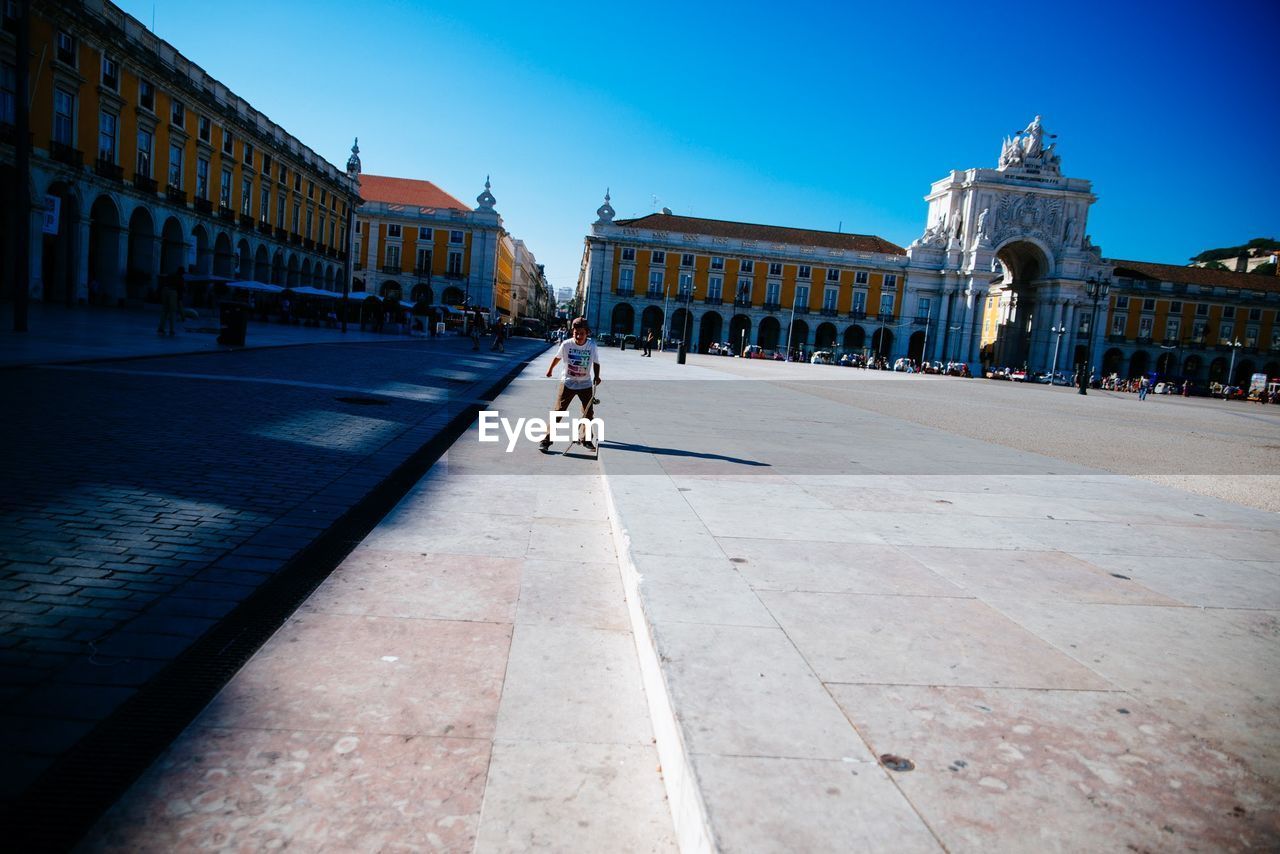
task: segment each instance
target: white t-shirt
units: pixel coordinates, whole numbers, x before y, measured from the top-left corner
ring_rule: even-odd
[[[565,387],[571,389],[592,388],[594,375],[593,366],[599,363],[595,341],[589,338],[583,345],[579,345],[571,338],[566,338],[557,350],[556,358],[560,359],[564,367],[561,378]]]

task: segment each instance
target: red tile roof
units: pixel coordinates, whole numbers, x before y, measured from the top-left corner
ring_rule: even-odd
[[[1241,290],[1280,292],[1280,277],[1257,274],[1239,273],[1192,266],[1182,266],[1113,259],[1109,259],[1114,266],[1116,276],[1215,287],[1223,287]]]
[[[469,207],[441,189],[430,181],[363,174],[360,177],[360,192],[363,199],[368,201],[419,207],[454,209],[466,211]]]
[[[821,231],[716,220],[657,213],[633,219],[615,221],[615,225],[681,233],[687,233],[758,241],[901,255],[906,253],[903,248],[876,236]]]

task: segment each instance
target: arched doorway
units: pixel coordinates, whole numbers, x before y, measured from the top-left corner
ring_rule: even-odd
[[[303,260],[300,271],[299,284],[303,286],[310,286],[312,283],[312,266],[311,259],[308,258]]]
[[[275,285],[282,286],[286,283],[285,276],[285,262],[282,250],[277,249],[274,254],[272,261],[270,279],[270,283]]]
[[[420,283],[413,287],[411,301],[415,303],[425,302],[429,304],[434,303],[434,296],[432,288],[428,284]],[[326,289],[331,290],[332,276],[330,272],[326,279]]]
[[[243,280],[254,278],[254,265],[252,249],[247,239],[242,238],[237,245],[237,256],[236,263],[235,278]]]
[[[823,322],[817,328],[815,334],[815,349],[824,350],[828,350],[834,348],[837,337],[837,331],[835,325],[829,322]]]
[[[1163,379],[1170,378],[1176,373],[1177,367],[1177,362],[1176,355],[1171,352],[1164,352],[1156,359],[1156,373]]]
[[[1191,379],[1197,378],[1201,370],[1203,362],[1201,356],[1193,354],[1187,357],[1184,362],[1182,372],[1184,377]]]
[[[114,201],[108,195],[101,195],[94,202],[90,211],[90,225],[88,271],[89,282],[97,281],[99,301],[104,304],[123,295],[120,288],[120,268],[119,249],[120,217]]]
[[[200,275],[208,275],[213,270],[213,260],[211,256],[210,241],[208,233],[203,225],[198,224],[193,228],[191,236],[195,249],[195,262],[193,272]],[[185,257],[183,263],[185,269]]]
[[[692,337],[693,331],[692,315],[690,311],[684,308],[678,308],[672,314],[671,325],[668,331],[668,337],[674,341],[687,341]]]
[[[396,280],[386,280],[380,286],[379,293],[384,299],[393,300],[398,300],[402,299],[402,291],[401,286]]]
[[[651,330],[656,338],[664,332],[663,324],[664,316],[661,308],[657,306],[651,305],[644,310],[641,320],[641,335],[647,335]]]
[[[996,344],[994,358],[1002,365],[1024,365],[1028,360],[1031,350],[1031,329],[1039,327],[1047,330],[1049,323],[1035,323],[1033,313],[1036,302],[1036,283],[1047,275],[1053,266],[1044,248],[1028,239],[1018,238],[998,248],[996,254],[1003,273],[1001,285],[1010,295],[1008,314],[1002,316],[1002,321],[996,331]]]
[[[75,300],[78,280],[79,266],[78,252],[80,244],[79,227],[80,219],[78,198],[69,186],[61,182],[54,182],[47,191],[47,195],[56,197],[59,201],[56,223],[57,230],[55,234],[42,234],[41,276],[43,283],[43,300],[51,302],[61,302],[71,306]]]
[[[1237,362],[1233,384],[1247,388],[1250,382],[1253,373],[1255,373],[1255,363],[1251,360],[1245,360]]]
[[[720,314],[714,311],[708,311],[701,316],[700,323],[698,350],[701,353],[706,353],[712,343],[717,343],[721,342],[723,327],[723,320]]]
[[[918,364],[923,362],[925,335],[924,331],[917,331],[910,336],[908,344],[907,357],[913,360]]]
[[[269,254],[266,246],[260,244],[254,254],[254,263],[251,271],[247,272],[242,272],[245,277],[263,283],[269,283],[271,280],[271,268]]]
[[[880,327],[872,334],[871,341],[871,349],[874,356],[882,358],[889,358],[892,352],[894,337],[893,332],[885,327]]]
[[[809,345],[810,330],[806,321],[801,318],[797,317],[790,326],[790,330],[788,334],[790,348],[794,350],[801,349],[807,349]]]
[[[1123,353],[1119,349],[1111,348],[1105,352],[1102,360],[1100,376],[1105,377],[1113,375],[1119,375],[1122,369],[1123,361]]]
[[[1080,366],[1087,362],[1088,358],[1088,350],[1086,345],[1076,345],[1074,350],[1072,364],[1076,366]],[[1120,362],[1118,361],[1121,357],[1117,355],[1117,360],[1115,370],[1118,370]],[[1105,371],[1102,375],[1108,375]]]
[[[299,286],[300,264],[298,256],[294,253],[290,253],[288,257],[286,268],[286,286],[291,288]]]
[[[633,307],[627,303],[619,303],[612,309],[610,330],[614,334],[627,335],[634,334],[635,312]]]
[[[235,259],[230,238],[226,232],[220,232],[215,240],[212,271],[216,276],[231,277],[234,272]]]
[[[750,342],[751,330],[751,320],[747,315],[737,314],[730,320],[729,335],[729,342],[740,354]]]
[[[766,316],[761,320],[757,334],[757,344],[767,350],[776,350],[780,348],[781,329],[778,319],[772,316]]]
[[[1266,374],[1269,379],[1275,379],[1280,376],[1280,363],[1273,361],[1266,363],[1263,367],[1262,372]]]
[[[1129,378],[1136,378],[1144,374],[1149,370],[1150,364],[1150,358],[1148,353],[1143,350],[1137,350],[1131,355],[1129,365]]]
[[[155,230],[153,218],[146,208],[140,206],[133,211],[129,221],[128,252],[126,275],[126,294],[129,299],[138,300],[145,299],[154,290],[156,273],[154,253],[155,241]]]
[[[1228,363],[1227,359],[1219,357],[1214,359],[1209,365],[1208,378],[1209,382],[1215,382],[1222,383],[1226,381],[1226,376],[1228,368]]]
[[[167,276],[184,269],[186,252],[186,246],[182,226],[176,217],[169,217],[164,224],[162,234],[161,261],[160,276]]]
[[[459,288],[451,286],[445,289],[442,296],[442,303],[449,305],[460,305],[465,303],[465,297],[463,291]]]
[[[331,291],[335,291],[336,270],[331,264],[326,268],[325,289]],[[429,301],[434,302],[434,293],[432,288],[428,287]]]
[[[843,338],[843,347],[846,351],[853,352],[861,351],[865,347],[866,339],[865,330],[861,327],[857,325],[851,325],[845,330]]]

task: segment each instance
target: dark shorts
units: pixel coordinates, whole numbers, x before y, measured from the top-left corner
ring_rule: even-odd
[[[593,417],[593,406],[594,388],[574,389],[568,388],[562,383],[558,393],[555,411],[568,412],[572,402],[576,397],[581,403],[584,417],[589,419]]]

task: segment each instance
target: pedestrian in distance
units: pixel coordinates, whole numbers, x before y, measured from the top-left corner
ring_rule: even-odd
[[[648,357],[652,357],[652,350],[656,343],[656,339],[651,328],[646,334],[644,341],[644,350],[642,355]]]
[[[580,401],[585,419],[592,419],[594,414],[594,388],[601,382],[597,346],[589,337],[589,326],[585,317],[578,317],[572,323],[572,338],[567,338],[562,342],[546,372],[546,377],[551,377],[557,366],[563,362],[564,367],[554,409],[556,414],[554,423],[558,423],[575,398]],[[581,437],[577,440],[589,451],[595,451],[595,446],[591,437]],[[539,449],[545,452],[551,448],[552,440],[549,432],[540,442]]]
[[[1149,390],[1149,379],[1144,375],[1139,381],[1138,390],[1138,397],[1140,401],[1145,401]]]
[[[167,326],[167,334],[171,337],[175,335],[175,319],[180,318],[181,306],[181,291],[183,283],[182,272],[178,271],[165,278],[160,295],[161,307],[162,311],[157,331],[161,335],[165,335]]]
[[[470,319],[469,337],[471,339],[473,351],[479,351],[480,347],[480,324],[478,315],[473,315]]]
[[[504,342],[506,335],[506,327],[504,321],[499,321],[495,324],[494,331],[493,341],[491,345],[491,351],[505,352]]]

